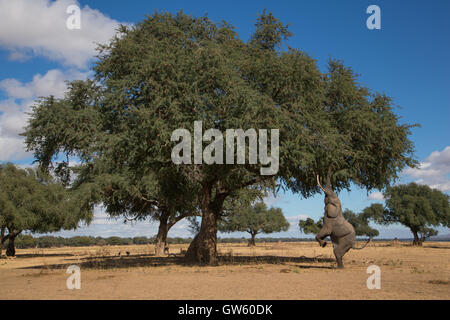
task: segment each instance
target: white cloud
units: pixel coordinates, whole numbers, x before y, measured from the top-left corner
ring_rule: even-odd
[[[42,56],[53,61],[57,61],[69,66],[75,66],[79,68],[86,68],[88,63],[95,55],[96,43],[106,43],[114,34],[119,22],[106,16],[99,11],[86,6],[81,9],[81,29],[69,30],[66,26],[66,22],[70,15],[66,13],[67,7],[74,4],[80,6],[77,0],[58,0],[54,1],[46,0],[0,0],[0,46],[10,51],[9,59],[22,61],[29,59],[31,55]]]
[[[14,50],[11,53],[10,51],[9,57],[8,55],[9,60],[15,61],[24,62],[31,59],[33,55],[26,52],[22,52]]]
[[[303,214],[301,214],[294,216],[290,216],[286,217],[286,220],[289,222],[290,226],[288,231],[287,231],[290,235],[291,236],[296,234],[300,232],[299,229],[299,224],[300,220],[306,220],[311,217],[307,215]]]
[[[275,196],[272,194],[269,195],[269,196],[263,199],[264,203],[269,207],[273,206],[283,198],[282,196]]]
[[[37,74],[34,76],[31,82],[24,84],[15,79],[5,79],[0,82],[0,90],[4,91],[10,98],[19,99],[29,99],[41,96],[48,96],[53,95],[57,98],[61,98],[66,90],[66,85],[65,80],[72,79],[86,78],[86,75],[74,70],[70,71],[65,74],[60,70],[54,69],[48,71],[45,75]]]
[[[0,157],[0,161],[8,161],[12,159],[23,159],[31,156],[25,151],[25,147],[22,139],[16,138],[10,138],[6,137],[6,138],[0,136],[0,151],[1,149]]]
[[[415,183],[427,185],[432,188],[438,189],[444,192],[450,191],[450,180],[449,176],[450,172],[450,146],[447,146],[444,150],[440,151],[435,151],[430,154],[423,162],[421,162],[418,168],[407,168],[403,173],[415,179]]]
[[[381,201],[385,200],[383,194],[380,192],[375,192],[371,193],[368,197],[368,200],[372,200]]]
[[[19,135],[27,124],[28,114],[35,99],[40,96],[46,96],[53,95],[58,98],[63,96],[66,89],[66,85],[65,80],[81,79],[85,79],[89,76],[90,72],[82,72],[75,70],[62,71],[57,69],[49,70],[45,75],[36,74],[31,81],[27,83],[23,83],[15,79],[7,79],[0,81],[0,90],[6,94],[7,99],[0,101],[0,151],[0,161],[20,160],[32,156],[25,151],[24,138]]]

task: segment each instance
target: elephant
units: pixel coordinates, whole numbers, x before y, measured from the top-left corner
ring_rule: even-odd
[[[344,268],[342,257],[351,249],[363,249],[369,242],[371,238],[360,248],[355,247],[356,238],[356,234],[353,226],[344,218],[340,201],[336,193],[332,189],[330,181],[330,172],[327,177],[327,185],[324,189],[320,183],[319,177],[317,174],[317,181],[318,185],[325,194],[325,209],[322,229],[318,233],[315,238],[319,243],[320,246],[324,247],[328,244],[324,239],[328,236],[330,236],[334,249],[333,249],[338,268]]]

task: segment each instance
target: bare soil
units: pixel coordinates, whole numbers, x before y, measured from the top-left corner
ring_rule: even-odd
[[[0,258],[0,288],[2,299],[259,299],[292,299],[450,299],[450,242],[428,242],[422,247],[413,247],[407,243],[374,242],[362,250],[351,250],[344,258],[345,269],[336,269],[331,245],[321,249],[316,242],[299,242],[294,243],[258,243],[254,249],[244,244],[220,244],[218,248],[220,255],[219,266],[201,266],[184,264],[181,251],[187,249],[187,245],[172,245],[170,249],[171,255],[167,257],[154,257],[154,246],[146,245],[35,249],[18,249],[16,259]],[[81,290],[69,290],[65,284],[69,275],[65,272],[70,264],[81,267]],[[381,289],[368,289],[366,283],[369,275],[366,268],[371,265],[378,265],[381,270]]]

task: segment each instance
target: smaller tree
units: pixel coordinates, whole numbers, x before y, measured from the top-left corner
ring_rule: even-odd
[[[450,213],[449,196],[436,189],[432,189],[425,185],[419,185],[415,183],[406,184],[387,188],[384,194],[386,201],[384,206],[381,204],[374,204],[364,209],[364,213],[379,223],[386,224],[399,223],[410,229],[413,235],[413,245],[422,245],[423,241],[430,236],[437,235],[437,230],[431,228],[439,225],[443,226],[450,227]]]
[[[52,232],[62,229],[74,229],[78,227],[78,223],[83,220],[89,223],[93,215],[93,209],[85,196],[88,192],[87,188],[74,192],[67,190],[60,182],[55,180],[52,176],[39,170],[30,169],[21,169],[10,163],[0,166],[0,254],[4,242],[8,240],[6,255],[15,256],[15,239],[23,231],[27,230],[31,232],[41,233]]]
[[[249,246],[255,246],[255,238],[257,234],[262,233],[268,234],[275,232],[287,231],[289,228],[289,223],[285,218],[281,209],[279,208],[272,208],[268,209],[264,202],[260,202],[249,206],[239,206],[234,210],[235,212],[223,218],[219,223],[218,230],[224,232],[233,232],[238,231],[243,232],[247,232],[252,236],[249,242]]]
[[[321,229],[323,224],[322,220],[324,219],[321,219],[317,222],[315,222],[312,218],[308,218],[305,220],[300,220],[299,223],[299,227],[301,232],[305,234],[318,234]]]
[[[356,236],[363,236],[365,235],[372,238],[377,236],[379,235],[379,231],[369,226],[369,221],[371,217],[363,212],[363,213],[356,214],[350,210],[348,209],[347,209],[343,211],[343,215],[346,220],[351,224],[352,224],[355,230]]]

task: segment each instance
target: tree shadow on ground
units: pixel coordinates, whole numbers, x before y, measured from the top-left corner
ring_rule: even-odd
[[[450,247],[446,246],[448,247],[444,246],[437,246],[433,245],[431,246],[424,246],[424,248],[428,248],[441,249],[450,249]]]
[[[73,254],[64,253],[58,254],[48,254],[42,253],[44,254],[16,254],[15,257],[18,258],[29,258],[46,257],[70,257],[75,255]]]
[[[75,264],[84,269],[115,269],[139,267],[183,266],[198,266],[198,264],[190,264],[186,262],[183,256],[158,257],[151,254],[140,254],[142,255],[116,256],[105,256],[76,258],[66,259],[67,263],[55,264],[48,264],[19,268],[22,269],[64,269],[71,265]],[[219,256],[218,262],[217,266],[238,265],[273,264],[278,264],[282,265],[288,263],[312,263],[316,264],[334,262],[334,259],[326,258],[320,256],[316,257],[308,257],[304,256],[298,257],[268,256]],[[328,268],[328,267],[317,265],[304,266],[304,267],[313,268]],[[303,266],[299,265],[300,269]]]
[[[219,263],[226,264],[253,264],[257,263],[268,264],[275,264],[298,263],[325,263],[334,262],[335,260],[330,258],[326,258],[320,255],[315,257],[308,257],[304,256],[298,257],[271,256],[219,256]]]

